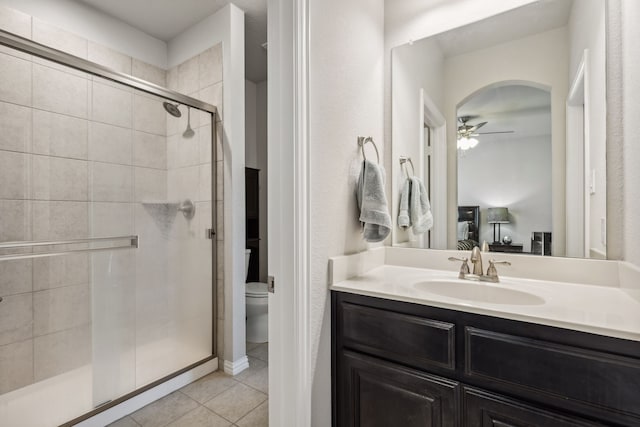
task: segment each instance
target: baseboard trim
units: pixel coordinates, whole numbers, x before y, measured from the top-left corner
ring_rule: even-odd
[[[224,362],[224,371],[226,374],[234,376],[240,373],[249,367],[249,363],[248,358],[246,355],[233,362],[226,360]]]
[[[131,399],[121,403],[77,424],[78,427],[101,427],[110,424],[175,391],[201,378],[218,369],[218,358],[214,358],[188,371],[131,398]]]

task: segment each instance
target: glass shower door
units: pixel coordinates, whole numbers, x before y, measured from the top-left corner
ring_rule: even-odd
[[[169,116],[163,107],[165,100],[130,87],[7,48],[0,51],[0,425],[46,426],[62,424],[213,355],[214,313],[213,271],[214,243],[205,232],[212,227],[212,114],[191,108],[190,123],[193,133],[185,133],[189,116],[186,105],[177,106],[183,117]]]

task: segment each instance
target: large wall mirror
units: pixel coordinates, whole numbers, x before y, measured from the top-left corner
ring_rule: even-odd
[[[396,47],[392,51],[391,102],[392,130],[392,213],[394,221],[393,244],[432,249],[469,249],[477,245],[493,252],[500,252],[607,259],[606,226],[606,53],[605,0],[541,0],[463,27]],[[430,203],[434,226],[426,233],[416,233],[405,221],[398,225],[398,214],[420,215],[420,210],[412,209],[410,195],[414,176],[423,182]]]

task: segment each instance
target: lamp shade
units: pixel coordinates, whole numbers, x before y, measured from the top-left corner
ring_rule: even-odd
[[[491,224],[500,223],[509,223],[508,208],[504,207],[495,207],[493,208],[488,208],[488,215],[487,222]]]

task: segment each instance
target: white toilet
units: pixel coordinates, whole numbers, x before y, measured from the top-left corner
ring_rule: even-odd
[[[248,282],[246,285],[245,297],[246,301],[246,340],[255,343],[263,343],[268,341],[268,284],[259,282]],[[248,275],[249,263],[251,254],[251,250],[246,248],[245,256],[246,268],[246,278]]]

